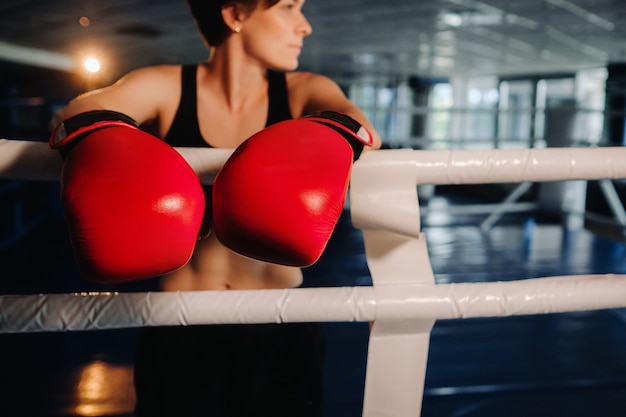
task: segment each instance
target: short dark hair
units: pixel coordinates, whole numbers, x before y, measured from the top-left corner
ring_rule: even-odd
[[[186,0],[187,4],[196,23],[199,31],[209,46],[216,46],[222,43],[229,35],[231,30],[225,23],[222,17],[221,10],[224,6],[235,5],[241,5],[251,11],[260,5],[266,8],[271,7],[280,0]]]

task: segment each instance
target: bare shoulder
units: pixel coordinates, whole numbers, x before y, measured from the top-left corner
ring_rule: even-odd
[[[337,84],[333,80],[326,76],[310,72],[302,71],[292,72],[287,74],[287,82],[289,87],[297,90],[314,91],[321,87],[330,88],[338,88]]]
[[[343,93],[337,84],[333,80],[326,76],[310,72],[302,71],[292,72],[287,74],[287,82],[290,104],[294,117],[299,117],[305,114],[320,109],[313,107],[321,105],[320,101],[323,101],[323,97],[343,97]]]
[[[74,99],[63,109],[55,115],[53,121],[63,119],[84,111],[105,109],[117,111],[126,114],[141,123],[158,118],[172,101],[172,97],[178,97],[180,88],[180,66],[170,65],[162,65],[142,68],[131,71],[109,86],[86,93]]]
[[[124,84],[133,86],[137,85],[143,88],[148,87],[157,87],[153,89],[158,91],[160,87],[166,88],[177,83],[180,77],[181,66],[177,65],[159,65],[135,69],[124,76],[113,86],[119,86]]]
[[[145,105],[148,100],[153,100],[153,104],[163,105],[165,103],[171,102],[173,98],[178,96],[181,85],[180,79],[181,70],[181,66],[177,65],[159,65],[138,69],[128,74],[127,77],[121,79],[119,83],[128,83],[128,88],[133,90],[131,94],[126,93],[127,98],[133,97],[137,98]]]

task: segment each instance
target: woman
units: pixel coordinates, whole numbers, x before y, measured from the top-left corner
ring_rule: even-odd
[[[157,135],[173,146],[235,148],[253,134],[273,123],[323,110],[332,110],[348,114],[368,128],[374,137],[374,148],[380,147],[380,139],[362,111],[347,99],[336,83],[323,76],[305,72],[295,72],[305,37],[311,34],[312,28],[302,12],[304,0],[187,0],[188,5],[210,54],[208,60],[197,65],[163,65],[135,70],[111,86],[80,96],[53,117],[53,124],[85,111],[100,109],[113,110],[128,115],[140,124],[155,126]],[[321,400],[321,342],[315,325],[239,325],[144,329],[141,334],[136,365],[137,415],[278,416],[320,416]],[[180,269],[161,278],[161,288],[167,291],[291,288],[301,286],[302,274],[299,268],[265,263],[244,257],[227,249],[211,234],[198,242],[192,260]]]

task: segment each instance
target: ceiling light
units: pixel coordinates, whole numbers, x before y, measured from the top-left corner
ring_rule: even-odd
[[[96,73],[100,71],[101,67],[100,63],[98,59],[94,57],[87,57],[84,62],[84,66],[87,71],[91,73]]]

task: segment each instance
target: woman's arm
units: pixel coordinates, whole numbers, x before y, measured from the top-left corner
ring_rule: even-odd
[[[159,107],[163,101],[162,97],[170,97],[177,92],[170,92],[171,87],[167,80],[167,73],[173,71],[173,67],[158,66],[140,69],[130,72],[115,83],[109,86],[83,94],[70,101],[68,105],[54,114],[50,122],[50,126],[53,130],[60,122],[80,113],[93,110],[109,110],[122,113],[134,119],[137,123],[142,124],[155,119],[159,113]]]
[[[338,85],[332,80],[324,76],[305,72],[293,73],[293,90],[290,86],[290,92],[293,91],[294,97],[293,97],[302,109],[302,115],[304,115],[326,110],[331,110],[346,114],[350,116],[359,122],[369,130],[372,135],[374,142],[371,147],[366,147],[365,150],[372,149],[379,149],[381,146],[381,137],[361,109],[349,100]]]

